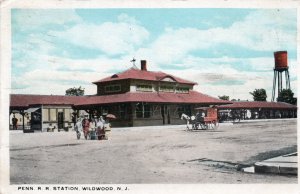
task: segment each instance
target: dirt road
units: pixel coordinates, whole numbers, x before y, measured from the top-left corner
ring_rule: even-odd
[[[186,131],[184,126],[131,128],[121,129],[112,129],[109,135],[109,140],[100,141],[92,140],[77,140],[74,132],[62,132],[26,134],[13,132],[10,133],[10,162],[11,184],[83,184],[88,183],[93,184],[116,183],[297,183],[297,177],[260,174],[249,174],[239,171],[240,168],[271,157],[296,151],[297,135],[296,120],[286,121],[277,120],[270,122],[249,123],[233,125],[223,124],[217,130],[199,131],[192,132]]]

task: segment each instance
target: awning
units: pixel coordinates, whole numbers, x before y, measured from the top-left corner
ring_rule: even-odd
[[[41,108],[30,108],[24,111],[28,113],[29,113],[37,111],[37,110]]]

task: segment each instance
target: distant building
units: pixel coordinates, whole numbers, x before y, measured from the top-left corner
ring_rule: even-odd
[[[223,105],[218,106],[219,116],[219,118],[222,122],[222,120],[226,120],[230,117],[234,117],[238,115],[240,119],[244,120],[251,119],[265,119],[288,118],[296,118],[297,116],[297,106],[290,104],[282,102],[275,102],[253,101],[236,101],[231,104]]]

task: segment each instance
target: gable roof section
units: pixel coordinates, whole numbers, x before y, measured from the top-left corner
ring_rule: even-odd
[[[273,102],[255,101],[240,101],[236,102],[232,102],[232,104],[218,106],[220,107],[217,108],[222,109],[254,109],[258,108],[273,109],[297,109],[297,106],[290,104],[282,102]]]
[[[176,82],[184,84],[192,85],[196,85],[198,83],[185,80],[184,79],[171,75],[167,74],[163,72],[158,72],[141,70],[133,68],[131,68],[127,70],[117,74],[113,74],[113,75],[97,81],[93,82],[94,84],[112,81],[118,80],[131,79],[143,80],[154,81],[159,81],[167,77],[169,77],[173,78]]]
[[[178,103],[187,104],[191,103],[204,104],[227,104],[232,102],[222,100],[191,90],[189,94],[171,93],[166,93],[162,92],[158,93],[154,92],[131,92],[120,94],[109,95],[101,96],[68,96],[46,95],[31,95],[15,94],[11,94],[10,107],[18,109],[25,108],[35,105],[70,105],[80,107],[91,105],[91,106],[96,105],[111,104],[115,103],[136,102],[162,103]]]

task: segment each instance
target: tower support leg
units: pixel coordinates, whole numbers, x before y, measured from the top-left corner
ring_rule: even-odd
[[[274,69],[273,85],[272,96],[272,101],[274,101],[276,90],[276,85],[277,71]]]

